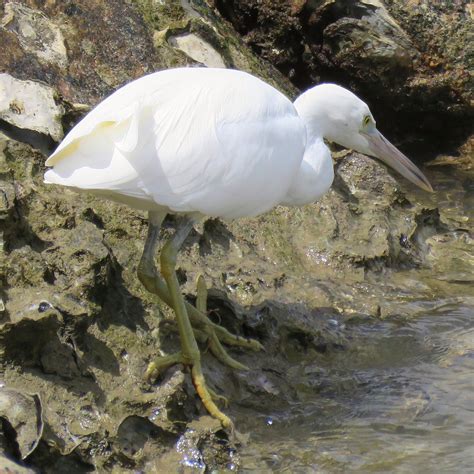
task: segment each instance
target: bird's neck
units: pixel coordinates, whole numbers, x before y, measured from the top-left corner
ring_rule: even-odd
[[[299,96],[294,102],[294,106],[299,116],[303,121],[306,127],[308,144],[311,144],[320,139],[327,137],[329,124],[328,120],[322,107],[318,107],[317,100],[316,88],[312,88]]]
[[[285,197],[280,204],[290,206],[299,206],[315,202],[320,198],[329,190],[334,178],[334,173],[333,164],[330,151],[321,137],[315,137],[312,142],[307,143],[305,151],[301,165],[290,186]]]
[[[333,164],[330,152],[323,139],[327,132],[326,128],[328,123],[327,117],[324,116],[324,110],[318,109],[315,105],[317,98],[313,88],[301,95],[294,103],[296,109],[306,128],[306,144],[305,151],[300,168],[295,176],[287,194],[281,204],[292,206],[298,206],[316,201],[328,190],[332,183],[334,176]]]

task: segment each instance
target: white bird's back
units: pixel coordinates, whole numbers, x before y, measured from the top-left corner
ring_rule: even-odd
[[[45,174],[45,181],[88,191],[147,210],[162,209],[172,212],[199,212],[206,215],[228,218],[256,215],[270,209],[283,200],[301,164],[306,144],[306,130],[293,105],[283,94],[257,78],[239,71],[222,69],[185,68],[162,71],[141,78],[123,87],[102,102],[72,129],[46,164],[54,167]]]

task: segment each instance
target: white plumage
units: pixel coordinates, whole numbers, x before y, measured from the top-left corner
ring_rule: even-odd
[[[148,211],[162,206],[176,212],[194,212],[228,219],[257,214],[267,211],[282,201],[300,165],[306,144],[306,130],[292,103],[274,88],[246,73],[222,69],[187,68],[163,71],[139,79],[119,90],[101,103],[73,128],[46,164],[55,167],[46,173],[45,181],[91,191]]]

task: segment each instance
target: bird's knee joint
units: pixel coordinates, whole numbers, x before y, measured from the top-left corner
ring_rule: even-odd
[[[154,261],[150,261],[142,259],[139,264],[137,270],[137,275],[140,282],[146,286],[150,283],[150,281],[154,280],[158,277],[158,272],[156,267]]]
[[[196,363],[200,361],[201,355],[199,350],[187,349],[186,354],[182,353],[183,363],[185,365],[192,366],[196,364]]]
[[[153,263],[152,263],[145,261],[141,261],[138,266],[137,270],[137,274],[139,279],[142,280],[142,278],[153,278],[156,272],[156,268]]]

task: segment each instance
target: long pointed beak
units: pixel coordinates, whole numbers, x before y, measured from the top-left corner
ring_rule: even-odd
[[[368,148],[369,154],[379,159],[394,169],[407,179],[422,189],[433,193],[433,188],[427,179],[417,166],[416,166],[400,151],[393,145],[376,129],[375,129],[369,133],[363,133],[363,136],[368,140]]]

